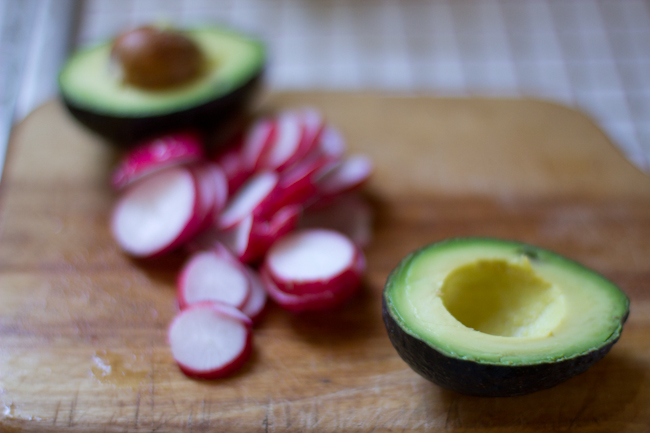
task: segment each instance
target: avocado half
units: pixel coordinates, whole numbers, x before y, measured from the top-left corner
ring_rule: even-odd
[[[383,294],[383,317],[390,340],[403,360],[417,373],[442,387],[465,394],[481,396],[518,396],[552,387],[586,370],[605,355],[619,338],[629,312],[629,299],[617,286],[603,277],[575,262],[547,250],[516,242],[484,238],[458,238],[428,245],[405,257],[389,276]]]
[[[59,87],[64,104],[74,117],[90,129],[121,145],[128,145],[136,141],[152,135],[185,128],[198,128],[204,130],[211,130],[244,114],[260,87],[266,59],[265,49],[261,42],[232,31],[215,28],[203,28],[184,31],[185,35],[196,42],[205,59],[204,71],[197,79],[172,89],[158,90],[143,89],[124,83],[111,67],[110,60],[112,43],[107,43],[78,52],[71,57],[64,66],[59,76]]]

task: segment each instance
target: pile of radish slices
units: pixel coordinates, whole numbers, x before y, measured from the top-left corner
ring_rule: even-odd
[[[216,378],[230,374],[245,362],[251,351],[253,324],[260,318],[269,296],[281,307],[293,312],[321,310],[336,307],[351,297],[358,288],[365,268],[365,259],[361,249],[370,241],[371,212],[368,204],[355,192],[370,176],[373,164],[363,155],[345,156],[345,140],[336,129],[325,123],[320,113],[312,109],[301,109],[258,120],[234,143],[216,156],[207,156],[200,135],[188,132],[173,134],[145,142],[130,151],[116,168],[111,179],[112,186],[121,192],[111,219],[111,229],[118,244],[129,255],[140,258],[153,258],[182,248],[190,255],[177,280],[179,313],[170,325],[169,338],[173,355],[185,375],[202,378]]]

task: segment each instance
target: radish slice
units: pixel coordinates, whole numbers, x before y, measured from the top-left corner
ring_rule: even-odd
[[[356,155],[348,158],[343,161],[336,167],[328,172],[317,181],[317,186],[323,195],[328,196],[339,194],[350,191],[360,186],[369,178],[372,171],[372,162],[366,156],[360,155]]]
[[[299,224],[299,228],[325,228],[335,230],[344,234],[353,240],[359,247],[364,248],[370,243],[372,236],[372,225],[373,213],[369,204],[355,193],[351,193],[337,197],[323,206],[319,204],[306,209]]]
[[[336,294],[358,286],[363,270],[359,268],[359,257],[363,257],[362,253],[349,238],[336,231],[324,229],[311,229],[292,233],[280,239],[271,247],[266,256],[262,269],[282,292],[297,295],[328,293]]]
[[[275,122],[269,119],[264,119],[256,122],[250,129],[244,140],[242,151],[242,166],[247,172],[252,172],[260,167],[260,159],[262,155],[268,152],[268,149],[276,139],[276,127]]]
[[[198,216],[201,221],[201,227],[206,228],[213,224],[214,220],[224,207],[228,197],[228,185],[226,177],[222,169],[217,165],[213,163],[207,163],[191,167],[193,173],[196,179],[199,191],[200,208]]]
[[[271,171],[263,171],[252,178],[238,191],[228,204],[218,219],[218,227],[222,229],[229,229],[249,215],[264,217],[265,216],[273,213],[273,207],[278,197],[279,192],[278,187],[279,175]]]
[[[178,281],[178,298],[179,308],[183,309],[192,304],[204,301],[219,301],[240,308],[247,303],[251,290],[249,278],[243,266],[233,260],[229,260],[212,251],[198,253],[192,256],[183,268]]]
[[[358,283],[345,286],[339,286],[334,290],[327,290],[315,293],[297,294],[293,294],[280,289],[264,268],[261,273],[261,277],[263,284],[269,295],[280,307],[289,311],[297,313],[305,311],[328,310],[339,306],[348,300],[356,293],[360,286]],[[354,271],[361,275],[365,269],[365,259],[362,255],[358,255],[355,262]]]
[[[171,167],[143,179],[127,190],[117,203],[112,216],[111,226],[114,237],[122,249],[136,257],[152,257],[174,249],[195,235],[201,229],[202,219],[197,181],[189,169],[181,167]]]
[[[309,145],[310,148],[317,145],[320,141],[320,137],[325,127],[324,119],[318,110],[308,107],[309,108],[304,108],[299,112],[305,129],[305,140]]]
[[[274,141],[260,157],[261,166],[265,168],[281,171],[299,159],[304,155],[304,150],[305,129],[300,116],[292,112],[285,112],[277,120],[277,132]]]
[[[138,179],[167,167],[198,161],[204,158],[204,150],[200,136],[192,132],[186,132],[161,137],[145,142],[132,150],[127,154],[113,172],[111,178],[111,185],[116,189],[120,189]]]
[[[252,172],[244,167],[243,160],[239,149],[235,148],[231,148],[217,157],[214,161],[221,166],[228,181],[228,190],[231,192],[237,191],[250,176]]]
[[[339,130],[331,126],[325,126],[320,136],[319,149],[322,154],[332,159],[338,159],[342,158],[346,150],[346,142]]]
[[[334,167],[334,163],[317,155],[313,156],[299,162],[281,174],[279,185],[280,193],[278,200],[278,206],[285,206],[295,204],[308,205],[319,198],[320,192],[315,179],[324,176],[321,173],[327,172]]]
[[[300,219],[302,208],[299,206],[287,206],[278,211],[269,221],[261,220],[250,215],[242,220],[230,229],[222,232],[216,235],[216,239],[228,247],[242,263],[252,263],[261,259],[275,241],[291,231],[296,227]]]
[[[231,306],[217,302],[205,302],[193,305],[179,313],[171,323],[168,333],[172,354],[182,372],[188,376],[206,379],[212,379],[226,376],[234,372],[244,364],[252,352],[252,321],[243,313]]]
[[[240,310],[245,314],[255,323],[260,319],[267,301],[267,293],[261,280],[259,275],[253,269],[247,269],[250,281],[251,281],[251,293],[249,298],[245,305]]]

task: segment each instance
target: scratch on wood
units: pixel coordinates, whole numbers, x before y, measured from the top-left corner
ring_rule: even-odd
[[[291,414],[291,408],[289,404],[285,404],[284,406],[283,404],[284,410],[285,419],[286,425],[286,429],[290,429],[288,428],[292,425]]]
[[[74,413],[76,408],[78,397],[78,393],[80,392],[77,390],[73,399],[71,403],[70,411],[69,414],[68,427],[72,427],[74,424]]]
[[[211,421],[211,401],[204,398],[202,402],[202,425],[204,429],[205,430],[209,429]]]
[[[155,365],[154,352],[152,347],[151,362],[151,385],[150,389],[151,399],[150,407],[151,413],[151,425],[153,429],[155,421]],[[153,347],[153,342],[152,345]]]
[[[136,397],[136,407],[134,419],[134,426],[136,430],[138,428],[139,412],[140,408],[140,404],[141,396],[139,391]]]
[[[448,429],[462,426],[459,409],[458,400],[457,398],[454,398],[449,405],[445,425],[445,429]]]
[[[596,393],[596,389],[598,386],[598,381],[593,381],[592,384],[586,394],[580,407],[571,421],[569,425],[568,430],[572,430],[576,423],[586,411],[590,404],[595,398]]]
[[[188,415],[188,420],[187,424],[189,432],[191,433],[193,430],[193,412],[194,406],[190,407],[190,411]]]
[[[55,425],[57,421],[60,407],[61,403],[60,399],[57,403],[55,411],[54,419],[52,424]]]

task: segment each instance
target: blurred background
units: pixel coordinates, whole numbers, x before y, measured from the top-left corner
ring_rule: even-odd
[[[0,0],[0,135],[5,141],[12,121],[19,120],[39,104],[56,95],[56,74],[70,50],[107,39],[122,31],[146,23],[163,20],[182,27],[218,23],[251,33],[265,39],[271,55],[267,84],[273,91],[294,90],[378,91],[396,94],[445,96],[532,97],[554,101],[586,111],[635,165],[650,171],[650,1],[642,0],[371,0]]]

